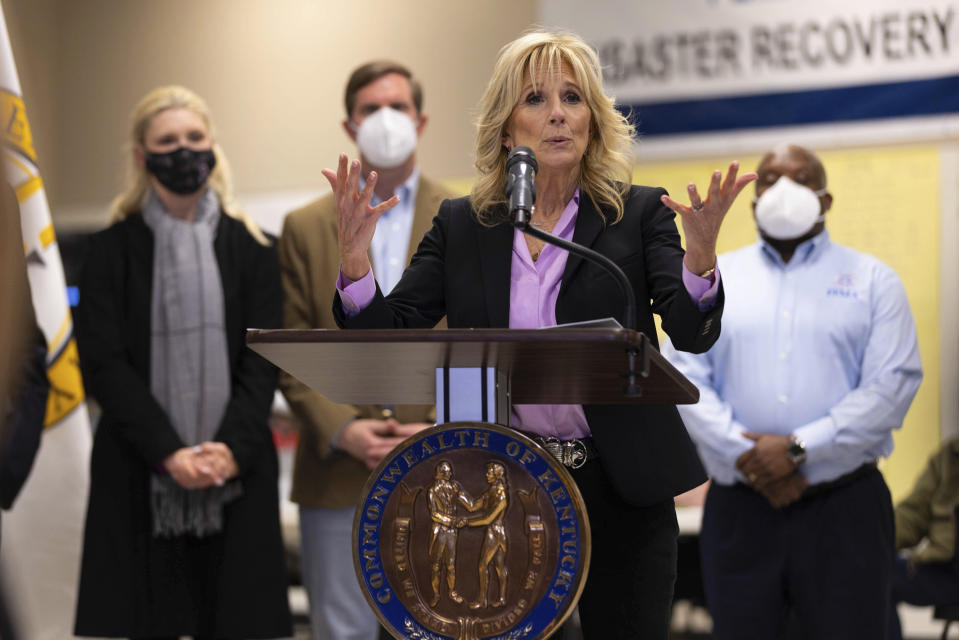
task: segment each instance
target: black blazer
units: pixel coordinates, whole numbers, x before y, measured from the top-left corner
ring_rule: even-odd
[[[445,313],[450,328],[508,328],[511,256],[514,230],[508,223],[486,228],[475,219],[468,197],[445,201],[402,278],[387,298],[378,289],[372,304],[355,316],[346,320],[338,295],[334,302],[334,313],[340,326],[347,328],[433,327]],[[659,201],[664,189],[632,186],[621,221],[613,225],[614,211],[598,210],[588,197],[582,197],[573,240],[609,257],[620,266],[632,282],[637,302],[637,328],[658,345],[653,313],[660,315],[663,328],[678,349],[694,352],[705,352],[719,336],[724,297],[722,287],[712,309],[701,313],[681,282],[683,251],[672,212]],[[639,507],[663,501],[702,483],[707,478],[693,445],[674,405],[587,405],[583,408],[607,475],[623,497]],[[560,324],[612,316],[623,322],[624,301],[615,280],[599,267],[570,254],[567,261],[556,305],[556,320]]]

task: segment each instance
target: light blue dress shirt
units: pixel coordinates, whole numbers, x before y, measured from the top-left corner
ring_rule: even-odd
[[[893,448],[892,430],[900,426],[922,379],[916,329],[903,285],[895,272],[876,258],[830,242],[827,231],[801,244],[788,264],[764,241],[720,256],[726,297],[720,338],[707,353],[695,355],[677,351],[667,339],[661,352],[700,389],[701,397],[697,405],[680,405],[679,410],[711,478],[723,485],[745,480],[734,465],[738,457],[754,445],[742,432],[794,434],[807,445],[807,461],[799,468],[810,484],[833,480],[865,463],[889,455]]]
[[[395,189],[395,195],[400,195],[400,202],[378,219],[370,250],[375,278],[379,284],[384,295],[388,294],[399,280],[407,265],[407,256],[410,244],[410,237],[414,213],[414,208],[418,187],[419,170],[417,166],[407,181]],[[371,199],[371,206],[376,206],[383,201],[374,194]],[[365,181],[361,181],[360,190],[365,186]]]

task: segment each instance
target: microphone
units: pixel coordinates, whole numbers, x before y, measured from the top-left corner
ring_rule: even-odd
[[[527,146],[517,146],[509,152],[506,163],[507,181],[505,193],[509,201],[509,213],[514,226],[524,230],[530,221],[532,208],[536,198],[535,187],[535,180],[538,167],[533,151]]]
[[[609,273],[617,283],[624,298],[624,325],[626,329],[637,330],[635,294],[626,275],[618,265],[607,257],[594,250],[577,243],[565,240],[530,225],[532,209],[535,199],[535,178],[538,167],[533,150],[524,146],[517,146],[509,152],[506,163],[507,181],[505,193],[509,200],[509,213],[512,225],[526,234],[563,249],[596,264]],[[642,395],[638,378],[648,376],[648,357],[644,344],[642,353],[634,348],[627,349],[628,369],[624,376],[627,380],[624,391],[624,396],[636,398]]]

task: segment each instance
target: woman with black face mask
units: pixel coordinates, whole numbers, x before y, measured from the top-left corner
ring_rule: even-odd
[[[245,346],[245,328],[281,326],[280,274],[274,245],[233,202],[227,164],[213,137],[207,105],[183,87],[162,87],[148,94],[133,111],[132,160],[127,189],[115,199],[113,225],[92,237],[82,276],[76,322],[85,388],[103,410],[96,429],[75,631],[80,636],[147,638],[273,638],[292,635],[279,521],[276,453],[267,423],[276,380],[276,369]]]

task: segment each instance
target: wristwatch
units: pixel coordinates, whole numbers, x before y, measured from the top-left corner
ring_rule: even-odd
[[[789,439],[789,444],[787,450],[787,457],[797,466],[798,466],[805,462],[807,455],[805,444],[795,435],[791,435]]]

